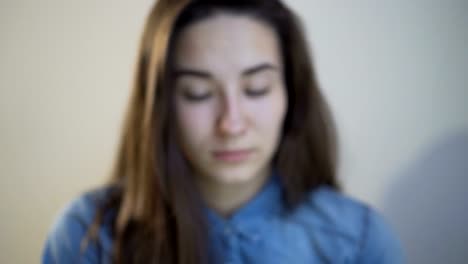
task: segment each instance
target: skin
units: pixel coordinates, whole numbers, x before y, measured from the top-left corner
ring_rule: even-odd
[[[196,182],[202,196],[208,205],[223,216],[228,216],[252,198],[260,189],[271,174],[271,161],[277,149],[287,107],[287,97],[283,76],[283,68],[277,36],[271,27],[246,15],[221,14],[196,22],[182,31],[176,43],[175,52],[175,68],[177,72],[175,82],[175,101],[179,143],[182,151],[195,173]]]

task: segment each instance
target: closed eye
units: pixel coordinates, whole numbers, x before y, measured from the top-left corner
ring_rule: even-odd
[[[212,93],[210,92],[197,93],[186,91],[184,92],[183,93],[183,98],[188,101],[195,102],[199,102],[207,100],[212,97]]]
[[[256,97],[260,97],[268,94],[270,90],[270,88],[269,87],[266,87],[262,88],[249,88],[245,90],[245,92],[247,96],[255,98]]]

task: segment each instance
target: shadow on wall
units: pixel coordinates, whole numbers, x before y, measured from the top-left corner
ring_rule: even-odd
[[[427,264],[438,263],[467,263],[468,257],[468,142],[468,129],[446,139],[433,146],[417,160],[409,164],[409,167],[400,174],[396,183],[391,187],[385,197],[383,211],[385,215],[399,234],[406,254],[408,263],[423,263]]]

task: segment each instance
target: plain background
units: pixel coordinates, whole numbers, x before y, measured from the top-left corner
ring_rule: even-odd
[[[321,85],[332,107],[338,124],[341,144],[340,177],[348,194],[372,205],[383,213],[401,238],[410,263],[460,263],[468,258],[467,203],[466,199],[468,152],[468,50],[468,1],[351,1],[333,1],[289,0],[289,4],[303,19],[308,35]],[[1,0],[0,5],[0,174],[2,178],[0,189],[0,263],[37,263],[48,231],[60,210],[74,197],[105,180],[112,161],[132,79],[134,60],[143,23],[153,1],[65,0]]]

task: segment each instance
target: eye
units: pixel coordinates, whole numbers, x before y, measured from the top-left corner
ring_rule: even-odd
[[[245,91],[245,92],[247,96],[255,98],[256,97],[260,97],[268,94],[270,90],[270,88],[268,87],[265,87],[261,88],[247,88]]]
[[[199,92],[189,91],[187,90],[183,92],[183,98],[188,101],[195,102],[199,102],[207,100],[212,97],[212,93],[208,91],[209,92]]]

